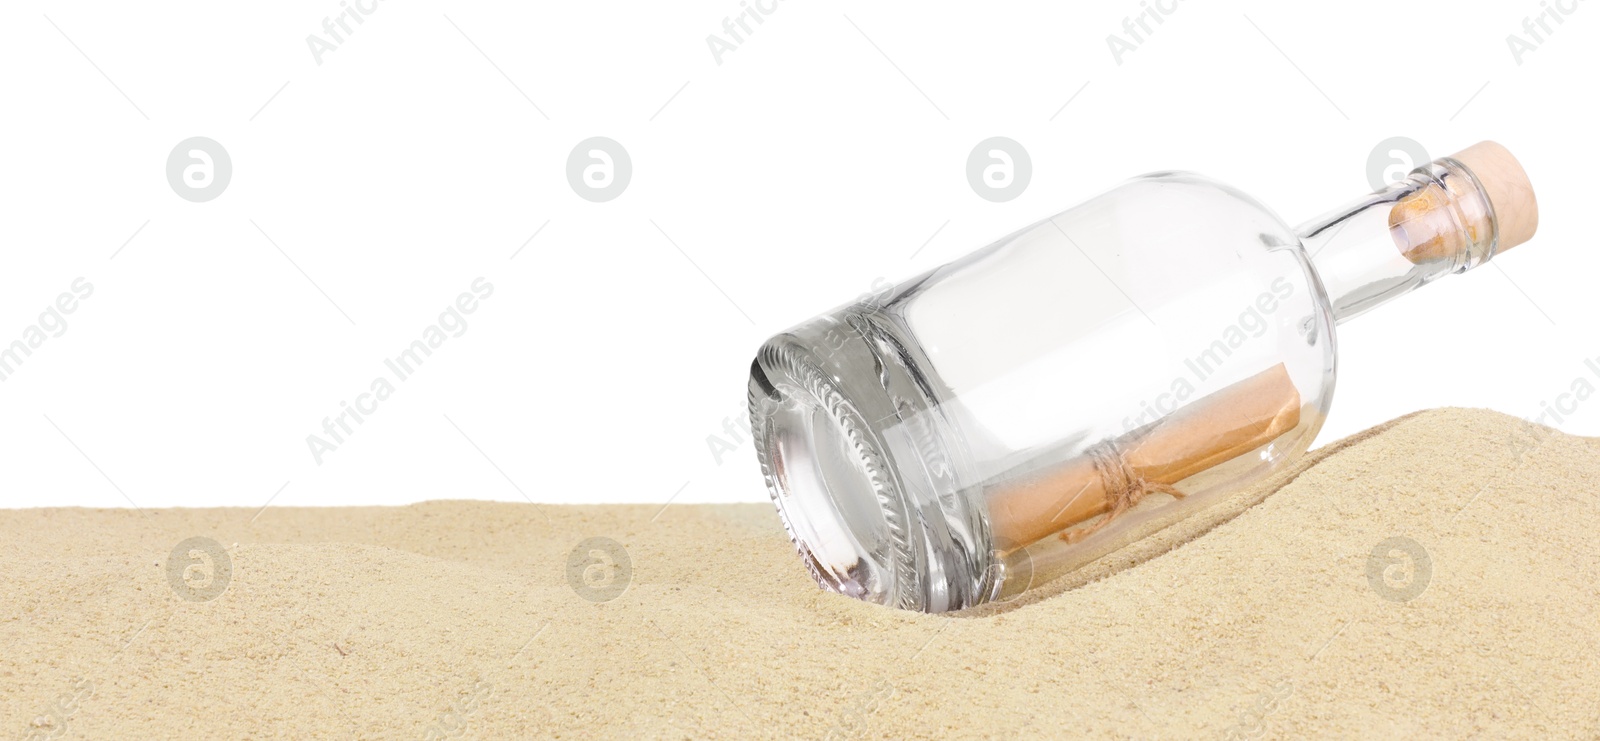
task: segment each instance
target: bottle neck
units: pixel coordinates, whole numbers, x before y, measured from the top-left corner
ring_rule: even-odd
[[[1327,291],[1336,322],[1341,323],[1449,273],[1463,272],[1487,261],[1496,253],[1499,227],[1485,187],[1465,164],[1448,156],[1421,166],[1395,185],[1299,226],[1297,232]]]

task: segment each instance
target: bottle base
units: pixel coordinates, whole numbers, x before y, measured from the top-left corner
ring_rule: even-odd
[[[764,478],[786,529],[813,577],[824,589],[886,606],[928,612],[952,611],[985,602],[999,592],[1001,571],[994,568],[986,518],[956,486],[959,454],[949,446],[952,438],[927,391],[931,387],[906,359],[916,351],[880,318],[849,310],[802,325],[765,343],[752,366],[749,392],[752,427]]]

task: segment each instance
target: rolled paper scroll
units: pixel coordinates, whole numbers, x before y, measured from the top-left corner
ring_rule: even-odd
[[[1009,552],[1104,514],[1112,513],[1118,499],[1126,502],[1129,492],[1116,490],[1120,487],[1149,484],[1172,486],[1193,475],[1262,447],[1299,424],[1302,400],[1282,363],[1207,396],[1154,423],[1107,442],[1126,469],[1110,477],[1104,470],[1106,455],[1084,454],[1059,465],[1016,479],[991,494],[992,531],[1002,552]]]

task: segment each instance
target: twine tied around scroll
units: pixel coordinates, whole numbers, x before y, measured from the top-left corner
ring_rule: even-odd
[[[1167,494],[1180,499],[1187,495],[1175,486],[1161,482],[1149,480],[1131,465],[1113,440],[1105,440],[1084,452],[1090,457],[1099,476],[1107,507],[1104,517],[1092,525],[1074,530],[1065,531],[1060,534],[1061,539],[1069,543],[1076,543],[1101,529],[1138,504],[1147,495],[1153,493]]]

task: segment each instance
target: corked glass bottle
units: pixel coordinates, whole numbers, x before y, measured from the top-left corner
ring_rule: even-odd
[[[931,613],[960,609],[1016,595],[1041,574],[1069,571],[1192,515],[1283,466],[1310,446],[1329,408],[1335,375],[1335,325],[1448,273],[1465,271],[1532,237],[1538,218],[1532,190],[1521,167],[1502,146],[1485,142],[1415,169],[1404,181],[1294,229],[1239,190],[1196,175],[1171,171],[1147,175],[872,297],[822,315],[767,340],[752,364],[749,395],[757,454],[771,495],[808,569],[823,588],[876,603]]]

